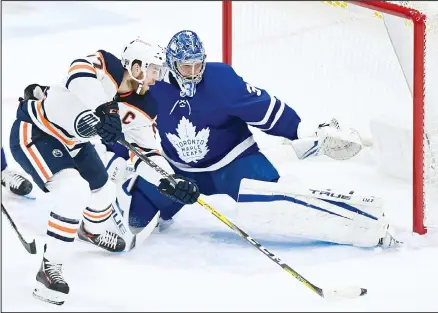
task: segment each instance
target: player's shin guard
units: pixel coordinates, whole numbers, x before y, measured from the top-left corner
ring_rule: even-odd
[[[301,237],[308,239],[365,247],[371,247],[386,243],[384,239],[388,234],[388,223],[384,217],[383,210],[380,200],[374,197],[365,197],[357,196],[354,192],[345,194],[302,187],[288,184],[264,182],[246,179],[241,182],[237,207],[239,223],[249,221],[254,228],[261,232],[275,232],[284,235],[289,235]]]
[[[73,169],[67,169],[59,172],[50,179],[46,186],[50,192],[47,194],[52,207],[48,219],[47,234],[42,262],[36,276],[37,283],[33,293],[36,298],[51,303],[59,305],[63,304],[70,290],[70,288],[63,275],[62,270],[63,266],[68,260],[68,253],[75,238],[81,216],[81,211],[88,201],[90,193],[87,181],[83,180],[77,171]],[[75,197],[71,197],[72,190],[72,186],[74,186]]]
[[[116,196],[116,185],[108,179],[105,185],[101,188],[92,192],[91,200],[89,206],[83,211],[83,222],[78,232],[78,237],[83,240],[112,252],[117,252],[130,250],[135,244],[135,237],[129,229],[127,221],[120,209],[117,202]]]
[[[141,179],[137,176],[128,179],[122,184],[122,188],[118,188],[118,202],[119,206],[123,212],[123,216],[127,221],[131,232],[136,235],[136,246],[141,245],[156,228],[160,215],[160,211],[148,200],[145,197],[136,184],[141,183]]]

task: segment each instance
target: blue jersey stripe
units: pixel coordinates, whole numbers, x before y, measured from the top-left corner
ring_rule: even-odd
[[[302,205],[312,209],[318,210],[324,212],[344,218],[349,219],[351,218],[349,218],[323,208],[311,204],[293,197],[282,195],[264,195],[246,194],[243,194],[239,195],[239,202],[264,202],[283,201],[287,201],[292,202],[296,204]]]
[[[75,78],[86,77],[95,78],[96,80],[97,76],[96,75],[91,73],[79,72],[80,73],[76,73],[70,76],[66,83],[65,88],[66,86],[67,90],[72,80],[77,79]]]
[[[87,63],[91,65],[93,64],[89,61],[85,59],[76,59],[70,64],[70,68],[74,63],[79,63],[79,62],[83,63]]]

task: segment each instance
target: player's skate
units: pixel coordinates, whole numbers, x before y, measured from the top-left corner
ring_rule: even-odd
[[[16,195],[23,196],[27,196],[32,190],[33,186],[31,182],[27,179],[18,173],[14,171],[7,169],[6,169],[2,171],[1,184],[7,188],[13,193]]]
[[[119,252],[124,251],[126,244],[124,239],[115,233],[107,230],[101,234],[93,234],[87,231],[84,226],[84,222],[82,221],[77,233],[79,239],[93,244],[97,246],[107,250],[111,252]]]
[[[60,305],[64,303],[67,296],[69,292],[69,286],[62,276],[62,264],[54,263],[49,260],[43,255],[43,259],[39,270],[36,276],[37,284],[33,292],[34,296],[39,299],[53,304]],[[46,252],[47,244],[44,247],[44,252]]]

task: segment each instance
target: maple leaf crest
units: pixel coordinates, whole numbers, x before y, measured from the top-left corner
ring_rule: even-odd
[[[187,163],[193,162],[196,163],[200,160],[204,158],[209,151],[209,149],[207,145],[210,132],[209,128],[205,128],[200,131],[196,134],[196,128],[187,118],[183,117],[178,124],[176,131],[177,131],[177,135],[166,133],[168,139],[176,149],[180,159]]]

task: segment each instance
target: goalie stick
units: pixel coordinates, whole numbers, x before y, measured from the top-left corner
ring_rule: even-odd
[[[251,244],[283,269],[294,277],[308,288],[323,298],[355,298],[367,294],[367,289],[359,287],[350,287],[338,289],[323,289],[310,282],[275,255],[251,237],[245,232],[226,218],[207,203],[201,199],[199,197],[196,202],[209,211],[222,222],[235,232],[237,234]],[[164,170],[155,163],[149,158],[141,153],[137,149],[124,139],[120,139],[118,142],[124,146],[157,172],[166,178],[174,182],[174,179]]]
[[[2,212],[6,217],[10,223],[12,227],[16,233],[20,241],[25,249],[31,254],[35,254],[37,253],[36,248],[35,239],[32,240],[32,242],[29,242],[24,239],[22,234],[21,233],[18,229],[16,225],[9,214],[5,208],[3,204],[1,204],[2,210]]]

